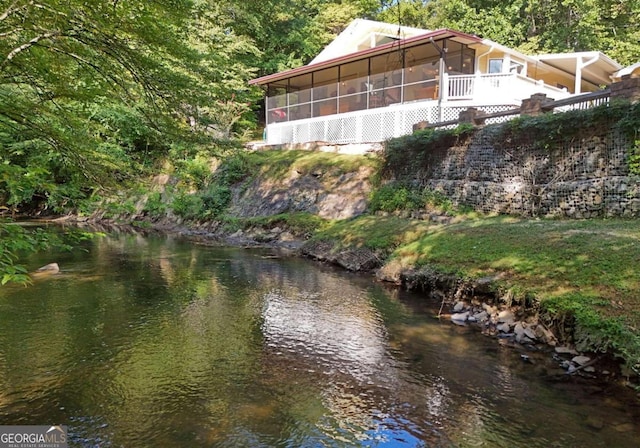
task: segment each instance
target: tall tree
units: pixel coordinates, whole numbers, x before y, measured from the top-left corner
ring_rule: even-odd
[[[302,65],[308,62],[355,18],[374,18],[381,6],[380,0],[267,0],[256,2],[230,0],[219,6],[233,20],[227,25],[238,34],[250,37],[262,52],[262,57],[255,63],[261,74],[268,74]]]
[[[14,0],[4,3],[0,15],[0,164],[0,198],[10,205],[27,202],[34,193],[50,194],[54,186],[70,180],[84,181],[88,187],[106,182],[126,159],[117,139],[104,139],[118,130],[105,127],[106,115],[102,105],[114,113],[123,103],[138,110],[129,117],[166,119],[163,123],[165,130],[179,128],[182,122],[174,118],[206,116],[211,123],[225,112],[230,99],[241,104],[251,97],[245,83],[252,75],[248,55],[256,53],[255,47],[245,38],[239,37],[217,24],[218,15],[204,2],[181,0],[87,2],[79,0]]]
[[[597,50],[605,52],[624,65],[636,62],[640,56],[640,0],[565,0],[561,1],[539,0],[430,0],[424,7],[417,23],[410,24],[433,29],[448,27],[479,35],[522,50],[531,53]]]
[[[37,203],[50,207],[65,207],[105,186],[120,181],[133,173],[133,164],[152,147],[166,147],[172,131],[190,133],[206,124],[228,132],[228,110],[253,98],[245,82],[253,75],[250,58],[258,54],[250,40],[219,24],[220,14],[204,0],[140,0],[89,2],[82,0],[1,0],[0,5],[0,211]],[[38,248],[38,241],[0,222],[0,280],[17,279],[23,272],[15,267],[15,250]]]

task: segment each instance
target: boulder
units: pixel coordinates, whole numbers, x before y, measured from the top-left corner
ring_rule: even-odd
[[[468,320],[470,312],[465,312],[463,313],[456,313],[451,315],[451,320],[458,323],[461,322],[465,322]]]
[[[455,305],[453,309],[454,313],[459,313],[463,311],[465,307],[465,306],[464,302],[460,301],[458,301]]]
[[[579,365],[582,366],[590,362],[591,360],[591,358],[586,356],[580,355],[573,357],[571,361],[574,363]]]
[[[30,273],[30,277],[35,280],[36,279],[49,278],[47,277],[53,276],[59,273],[60,271],[59,267],[57,263],[51,263],[41,267],[34,272]]]
[[[573,349],[570,348],[565,346],[558,346],[554,349],[557,354],[561,354],[578,355],[578,352]]]
[[[53,273],[57,273],[60,271],[59,266],[57,263],[50,263],[46,265],[39,268],[36,272],[44,273],[45,272],[53,274]]]
[[[499,312],[498,317],[498,323],[506,323],[511,324],[515,323],[515,315],[509,310],[504,310]]]
[[[524,336],[525,336],[532,341],[535,341],[536,339],[536,335],[534,331],[531,327],[525,327],[524,330]]]

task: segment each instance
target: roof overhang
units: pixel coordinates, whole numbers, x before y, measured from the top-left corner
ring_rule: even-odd
[[[612,83],[612,76],[622,68],[622,66],[601,52],[596,51],[582,52],[560,54],[548,54],[533,56],[538,60],[572,75],[576,75],[577,67],[581,64],[582,79],[595,85],[608,84]]]
[[[251,80],[248,84],[257,85],[264,85],[270,83],[336,66],[342,64],[355,61],[382,54],[389,53],[412,46],[430,42],[431,39],[440,40],[449,38],[464,44],[480,43],[483,40],[476,36],[448,29],[440,29],[416,36],[400,40],[368,49],[320,62],[265,76]]]
[[[638,62],[634,64],[626,67],[622,69],[615,73],[613,77],[618,80],[627,75],[631,75],[631,77],[640,77],[640,62]]]

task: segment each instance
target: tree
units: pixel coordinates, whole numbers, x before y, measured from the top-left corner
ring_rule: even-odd
[[[133,110],[130,114],[150,129],[162,122],[163,132],[186,130],[186,115],[192,111],[233,97],[236,102],[247,102],[252,96],[245,83],[253,74],[247,59],[257,51],[250,42],[217,25],[218,15],[202,2],[167,0],[88,3],[80,0],[58,1],[13,0],[0,14],[0,160],[6,167],[0,171],[0,199],[12,206],[28,203],[37,195],[51,197],[54,186],[69,185],[75,179],[87,190],[100,186],[126,172],[131,152],[139,148],[135,145],[122,145],[120,130],[106,126],[110,113],[125,105]]]
[[[519,49],[527,53],[539,53],[596,50],[604,52],[624,65],[636,61],[640,52],[640,0],[623,1],[617,0],[565,0],[561,2],[545,0],[431,0],[424,7],[419,23],[412,24],[432,29],[447,27],[482,36]]]
[[[245,82],[254,75],[250,60],[259,54],[250,40],[221,25],[220,12],[203,0],[142,0],[95,2],[76,0],[11,0],[0,3],[0,205],[7,209],[37,205],[61,210],[107,186],[117,184],[135,172],[150,148],[167,150],[170,140],[193,135],[193,129],[188,126],[188,115],[198,118],[202,109],[218,102],[225,104],[231,101],[243,104],[255,97]],[[0,263],[0,274],[20,275],[15,266],[15,250],[38,246],[26,234],[9,230],[6,224],[0,224],[0,244],[4,264]],[[216,117],[215,108],[207,113]],[[10,245],[7,238],[16,238]]]
[[[265,0],[257,2],[230,0],[219,6],[224,16],[232,18],[227,25],[238,35],[247,36],[256,43],[263,56],[254,63],[261,75],[273,73],[302,65],[308,62],[355,18],[374,18],[381,6],[380,0]]]

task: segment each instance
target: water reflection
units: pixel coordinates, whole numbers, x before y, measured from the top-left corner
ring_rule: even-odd
[[[53,260],[61,264],[61,274],[26,287],[0,288],[0,424],[69,424],[74,446],[177,446],[264,447],[389,446],[399,447],[502,446],[618,446],[637,446],[638,412],[615,399],[573,393],[537,380],[537,365],[522,366],[518,354],[460,328],[434,321],[423,312],[424,298],[386,290],[367,279],[297,259],[274,259],[269,252],[201,247],[176,240],[125,236],[86,242],[87,251],[48,255],[30,260],[34,268]]]

